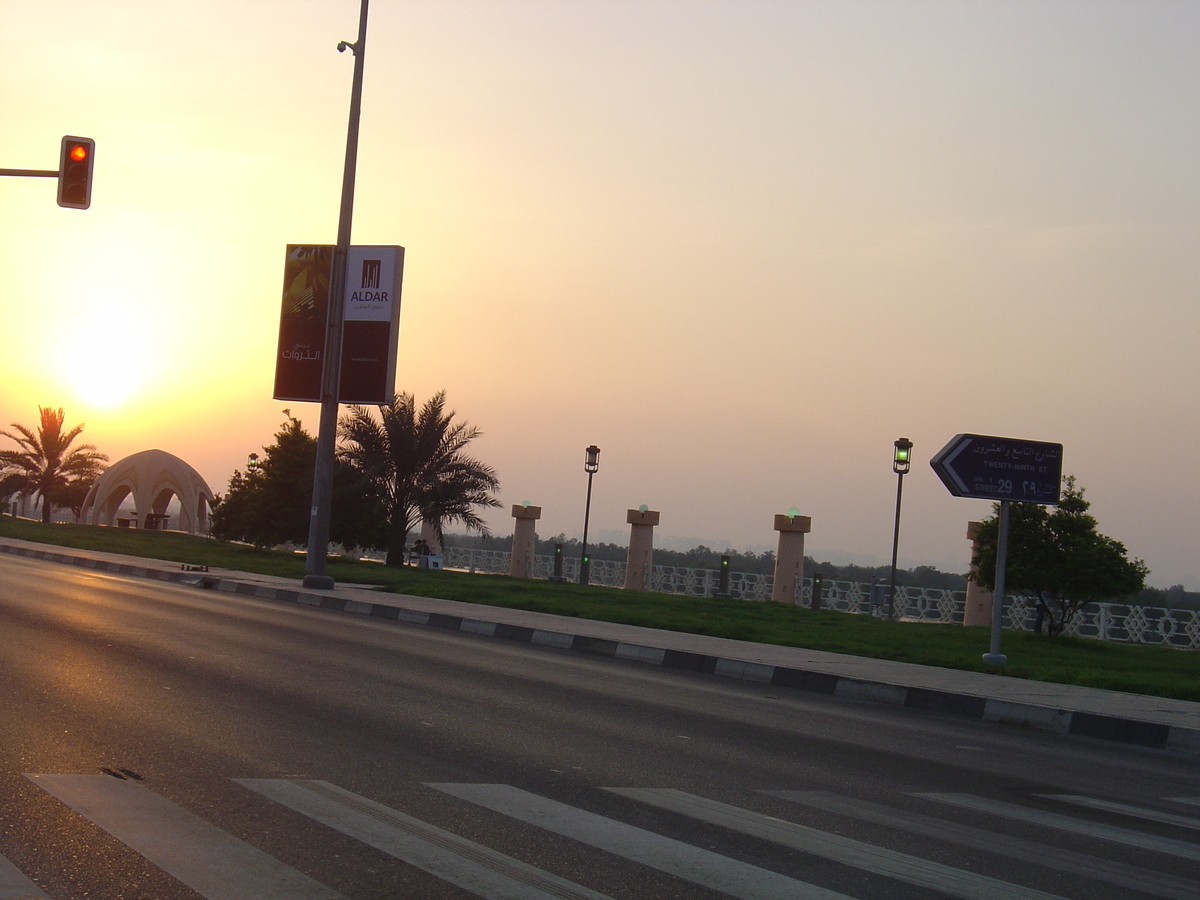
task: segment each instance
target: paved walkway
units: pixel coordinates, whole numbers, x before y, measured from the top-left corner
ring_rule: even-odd
[[[849,699],[886,703],[993,722],[1017,724],[1056,732],[1200,754],[1200,703],[830,653],[609,623],[439,599],[381,593],[366,586],[342,585],[331,591],[304,589],[298,580],[226,570],[194,571],[171,562],[2,539],[0,551],[83,567],[188,584],[209,589],[490,636],[828,694]]]

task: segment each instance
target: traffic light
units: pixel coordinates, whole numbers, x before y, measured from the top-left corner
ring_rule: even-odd
[[[95,141],[89,138],[70,136],[63,136],[61,145],[57,204],[64,208],[87,209],[90,205],[91,186],[94,159]]]

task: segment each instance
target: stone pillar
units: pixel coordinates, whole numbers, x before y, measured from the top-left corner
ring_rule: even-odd
[[[774,576],[772,600],[777,602],[798,603],[803,579],[804,555],[804,535],[811,531],[811,517],[794,515],[776,515],[774,519],[774,529],[779,532],[779,541]]]
[[[990,627],[992,619],[993,594],[980,586],[973,578],[968,578],[964,608],[964,626],[977,626]],[[971,565],[968,572],[973,576],[977,572],[973,561],[978,550],[977,537],[979,530],[982,526],[981,522],[974,521],[968,523],[966,537],[972,541]]]
[[[624,589],[648,590],[652,564],[653,528],[660,522],[660,513],[643,508],[627,510],[627,521],[631,526]]]
[[[525,504],[512,506],[512,515],[515,519],[513,541],[510,559],[509,575],[515,577],[532,578],[534,574],[534,561],[536,545],[535,522],[540,518],[541,507]]]

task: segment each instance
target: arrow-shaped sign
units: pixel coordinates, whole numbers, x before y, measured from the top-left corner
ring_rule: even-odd
[[[1056,505],[1060,497],[1062,466],[1062,444],[971,434],[959,434],[943,447],[929,463],[953,496],[991,500],[1006,500]]]

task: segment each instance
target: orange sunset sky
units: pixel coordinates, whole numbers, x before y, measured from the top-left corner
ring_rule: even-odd
[[[1151,566],[1150,585],[1200,587],[1196,534],[1200,292],[1200,3],[1158,0],[374,0],[368,41],[354,242],[407,248],[397,386],[422,400],[443,387],[458,414],[484,430],[475,451],[499,471],[504,507],[489,516],[495,533],[511,532],[510,504],[542,505],[541,536],[582,531],[585,446],[600,445],[589,536],[624,542],[626,510],[644,504],[662,512],[659,544],[768,549],[775,545],[772,516],[793,507],[814,520],[807,550],[819,559],[882,564],[890,555],[895,484],[891,442],[911,437],[916,461],[906,482],[900,563],[966,571],[966,522],[989,514],[987,502],[952,498],[926,463],[958,431],[1063,443],[1065,470],[1084,484],[1101,528]],[[353,58],[335,45],[357,35],[358,0],[0,0],[0,167],[53,168],[64,133],[97,139],[92,209],[58,209],[52,179],[0,178],[1,423],[35,424],[38,405],[60,406],[111,459],[156,446],[189,460],[218,493],[291,411],[315,434],[318,407],[271,400],[285,245],[334,242]]]

